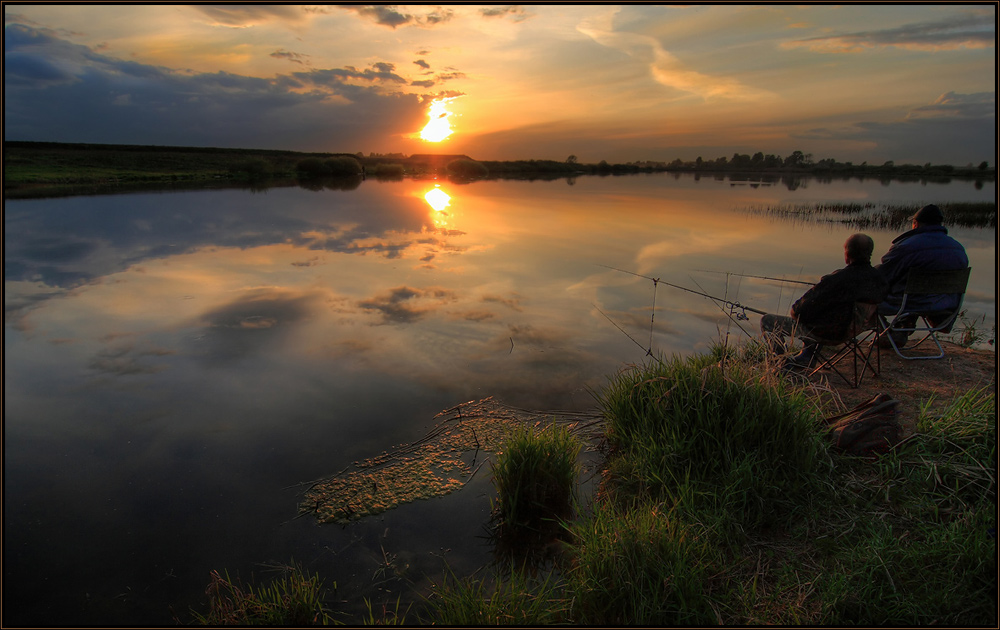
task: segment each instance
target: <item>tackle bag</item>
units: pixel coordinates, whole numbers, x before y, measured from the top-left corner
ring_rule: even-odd
[[[880,392],[871,399],[844,413],[825,419],[830,428],[828,435],[835,450],[850,455],[864,456],[878,454],[883,454],[900,442],[902,430],[897,418],[896,407],[900,401]]]

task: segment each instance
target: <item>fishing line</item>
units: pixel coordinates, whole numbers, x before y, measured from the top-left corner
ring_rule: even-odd
[[[648,349],[630,335],[615,322],[595,304],[592,303],[595,309],[596,309],[611,323],[619,330],[629,338],[635,344],[646,352],[647,356],[652,356],[651,348]]]
[[[754,337],[738,321],[749,319],[742,310],[738,313],[733,314],[737,308],[741,309],[749,307],[743,307],[737,302],[730,302],[726,300],[722,300],[709,296],[720,310],[728,317],[731,322],[736,324],[740,330],[749,337]],[[728,313],[719,302],[730,304],[730,308]],[[700,285],[692,276],[691,280],[701,289]],[[728,330],[727,332],[727,341],[728,339]]]
[[[768,312],[740,304],[740,303],[713,296],[704,292],[698,291],[679,285],[667,282],[658,278],[654,278],[633,272],[605,265],[597,264],[600,266],[646,279],[688,292],[721,302],[741,311],[749,311],[757,314],[764,315]]]
[[[790,283],[801,284],[809,286],[813,286],[814,283],[799,280],[779,278],[759,275],[744,274],[735,272],[710,270],[700,269],[696,269],[695,271],[711,273],[724,273],[728,275],[732,275],[744,277],[771,280],[786,283]]]

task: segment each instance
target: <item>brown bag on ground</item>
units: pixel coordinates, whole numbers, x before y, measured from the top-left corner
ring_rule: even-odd
[[[847,454],[861,456],[879,454],[883,454],[900,442],[901,428],[897,418],[896,405],[900,402],[881,392],[871,399],[844,413],[825,419],[830,427],[829,436],[832,441],[834,450]]]

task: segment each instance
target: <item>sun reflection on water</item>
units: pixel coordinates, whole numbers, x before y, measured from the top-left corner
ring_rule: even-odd
[[[442,228],[447,226],[449,214],[446,210],[450,205],[451,197],[441,189],[439,184],[435,184],[434,188],[425,193],[424,198],[433,210],[431,218],[436,227]]]

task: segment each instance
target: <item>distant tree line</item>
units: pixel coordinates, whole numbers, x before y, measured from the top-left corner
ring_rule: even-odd
[[[797,150],[785,157],[757,152],[751,155],[735,153],[729,158],[724,156],[707,160],[700,156],[693,161],[685,161],[678,158],[670,162],[642,161],[607,167],[605,161],[597,165],[597,169],[608,168],[612,170],[632,169],[654,171],[689,171],[762,172],[771,171],[822,174],[835,174],[914,177],[969,177],[983,179],[995,179],[995,166],[991,168],[985,160],[975,167],[971,162],[964,167],[942,164],[896,164],[892,161],[886,161],[880,165],[837,161],[833,158],[825,158],[814,162],[813,155]],[[574,154],[567,158],[567,163],[576,164],[578,160]]]

